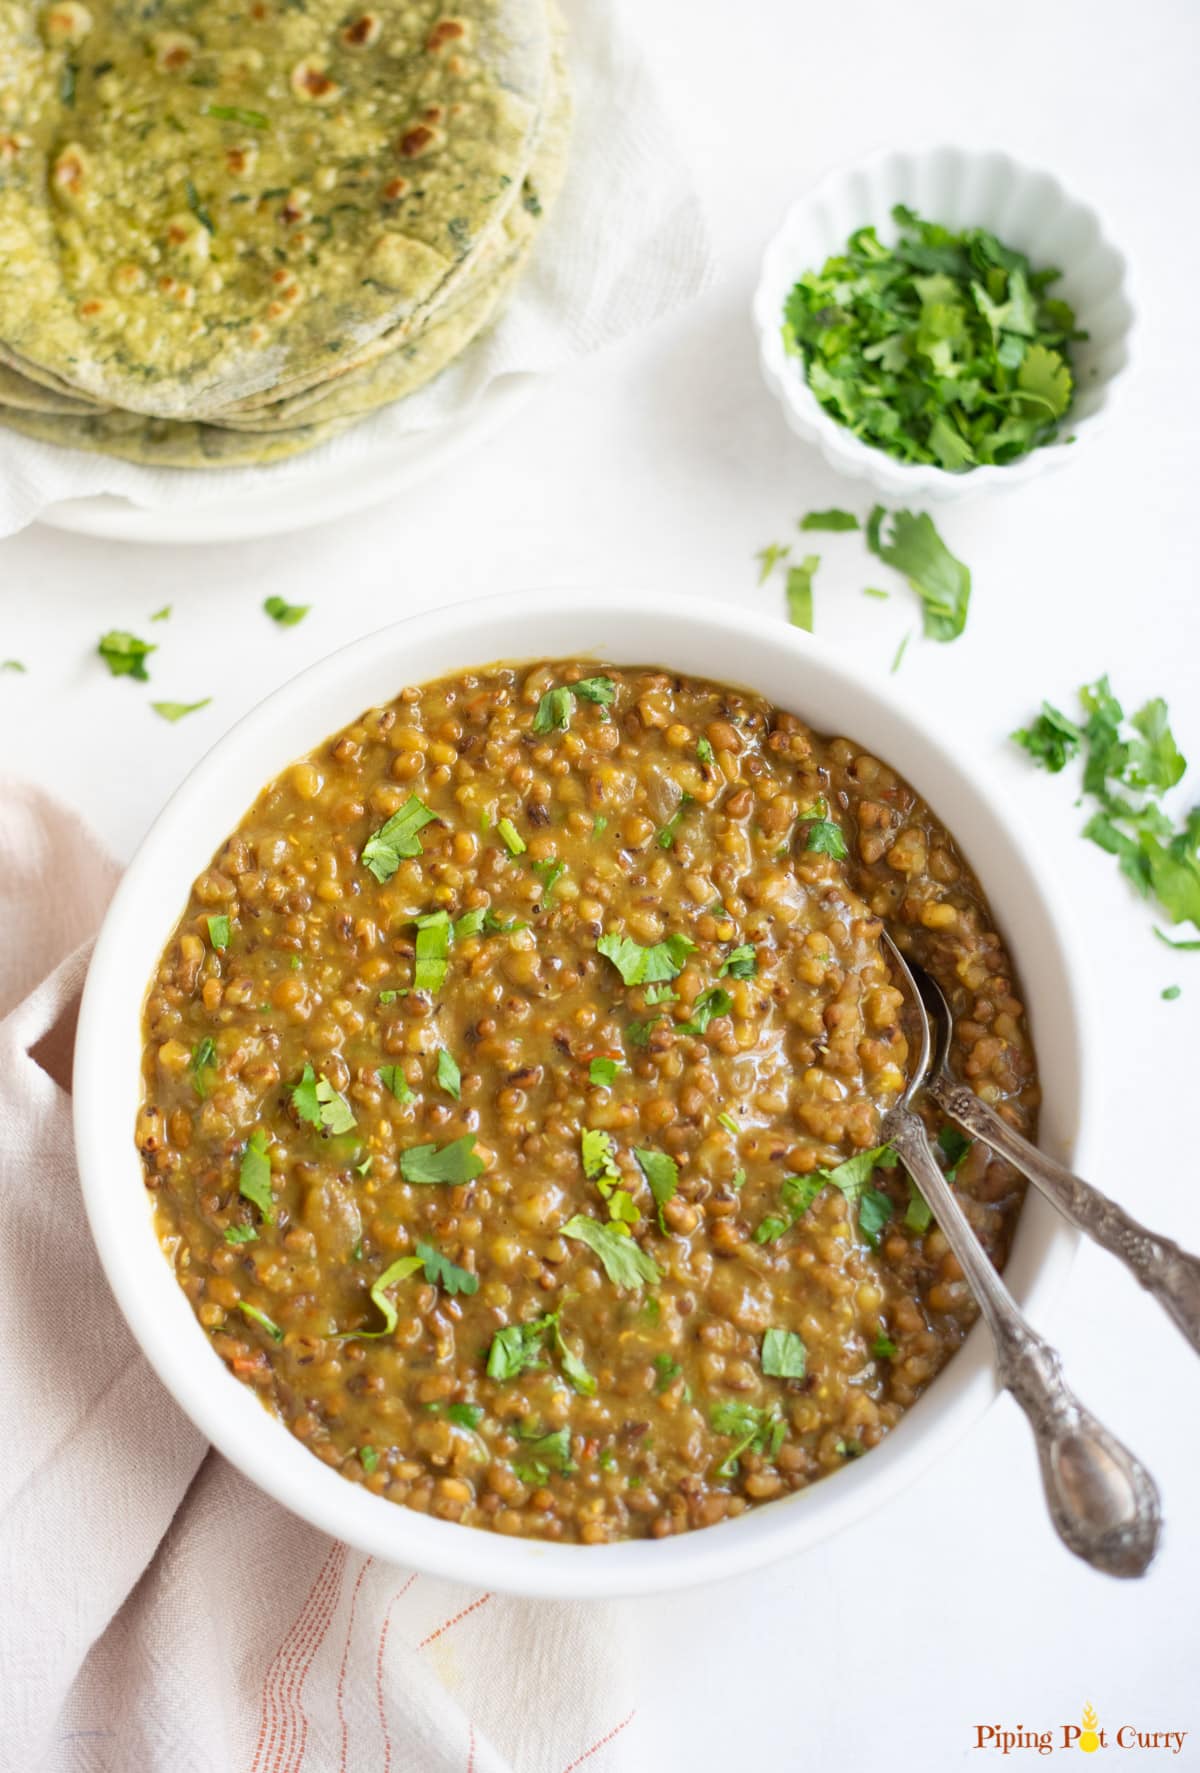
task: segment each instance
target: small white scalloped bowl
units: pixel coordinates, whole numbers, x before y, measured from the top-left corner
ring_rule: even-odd
[[[1019,163],[1004,152],[941,148],[882,153],[832,174],[794,205],[767,248],[753,306],[763,373],[795,434],[815,444],[834,469],[871,482],[890,499],[946,500],[1014,486],[1072,459],[1110,416],[1117,385],[1130,363],[1134,318],[1126,259],[1104,236],[1096,211],[1072,197],[1052,175]],[[891,209],[902,202],[927,219],[955,228],[981,226],[1029,257],[1035,269],[1054,264],[1063,274],[1051,292],[1070,303],[1087,338],[1071,348],[1078,391],[1056,439],[1009,464],[952,473],[934,465],[905,463],[864,442],[823,408],[808,386],[802,359],[786,351],[781,333],[785,301],[798,277],[843,249],[853,230],[873,223],[884,241],[896,238]]]

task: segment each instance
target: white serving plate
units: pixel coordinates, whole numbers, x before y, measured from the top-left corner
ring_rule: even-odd
[[[150,509],[109,493],[62,501],[45,509],[37,520],[56,529],[102,539],[161,544],[227,543],[299,531],[397,498],[483,444],[527,402],[537,378],[527,374],[510,374],[493,381],[468,411],[427,431],[408,434],[381,444],[369,461],[356,460],[327,469],[315,463],[311,474],[297,474],[297,462],[283,464],[280,478],[272,468],[237,470],[238,491],[205,497],[205,470],[175,470],[188,478],[197,497],[186,505]]]
[[[720,1525],[674,1538],[598,1546],[540,1544],[458,1525],[399,1507],[340,1477],[309,1453],[229,1372],[213,1350],[157,1244],[133,1130],[140,1094],[141,1014],[146,986],[195,878],[267,781],[320,739],[410,684],[492,661],[590,655],[620,663],[656,663],[754,688],[824,731],[849,734],[901,771],[946,821],[982,879],[1020,973],[1037,1046],[1044,1093],[1040,1140],[1045,1149],[1087,1174],[1090,1107],[1085,967],[1075,949],[1069,910],[1057,904],[1033,844],[956,733],[941,732],[894,688],[875,685],[812,635],[725,605],[621,587],[605,594],[534,592],[443,607],[363,638],[299,675],[242,719],[185,780],[160,815],[118,888],[94,952],[80,1013],[74,1080],[75,1135],[86,1206],[101,1259],[121,1308],[153,1368],[200,1429],[246,1475],[306,1521],[382,1559],[499,1590],[552,1597],[595,1597],[669,1590],[733,1575],[804,1550],[897,1495],[977,1421],[997,1394],[989,1340],[982,1325],[886,1441],[861,1461],[803,1491]],[[1027,1311],[1039,1322],[1065,1277],[1078,1235],[1032,1190],[1019,1226],[1006,1278]],[[1016,1474],[996,1473],[997,1497],[1010,1480],[1036,1484],[1032,1459]]]
[[[881,153],[831,174],[794,204],[766,250],[753,306],[762,372],[794,433],[815,445],[834,469],[870,482],[891,500],[941,501],[1013,487],[1078,458],[1110,417],[1118,384],[1130,364],[1134,318],[1127,261],[1106,237],[1096,211],[1069,194],[1055,177],[1001,152],[942,147]],[[841,251],[853,230],[873,223],[883,241],[897,237],[890,211],[899,202],[926,219],[958,229],[980,226],[1029,257],[1035,269],[1054,264],[1063,273],[1050,292],[1070,303],[1089,338],[1071,347],[1078,384],[1074,402],[1055,439],[1011,463],[952,473],[935,465],[902,462],[862,440],[825,410],[808,386],[802,361],[785,350],[781,331],[785,301],[798,277]]]

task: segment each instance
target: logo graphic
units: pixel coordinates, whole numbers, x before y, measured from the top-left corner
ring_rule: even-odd
[[[1078,1738],[1078,1748],[1087,1754],[1096,1751],[1100,1746],[1100,1738],[1097,1733],[1099,1721],[1093,1706],[1089,1703],[1084,1705],[1081,1720],[1082,1728]]]

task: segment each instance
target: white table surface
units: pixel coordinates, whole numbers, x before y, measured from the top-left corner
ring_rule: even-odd
[[[1200,606],[1196,572],[1200,249],[1193,188],[1200,152],[1200,11],[1192,0],[1012,0],[1000,10],[958,0],[845,0],[824,7],[783,0],[639,0],[643,26],[709,203],[721,269],[712,290],[682,316],[548,387],[487,450],[398,504],[275,542],[183,550],[96,543],[34,528],[0,546],[0,655],[24,659],[28,676],[0,675],[0,760],[82,807],[105,842],[127,856],[170,789],[231,721],[295,670],[347,639],[440,600],[555,582],[669,586],[780,609],[779,585],[756,591],[750,555],[810,508],[866,500],[790,436],[758,378],[746,312],[762,246],[794,194],[828,166],[881,146],[944,139],[1002,146],[1049,167],[1095,204],[1134,262],[1142,320],[1139,369],[1117,424],[1069,468],[1006,499],[954,508],[938,521],[976,575],[969,630],[952,649],[913,641],[899,679],[915,702],[960,725],[1022,804],[1109,980],[1102,1182],[1159,1227],[1200,1243],[1194,1117],[1200,1036],[1200,955],[1170,955],[1104,855],[1079,839],[1070,783],[1032,772],[1004,737],[1046,695],[1069,706],[1075,686],[1107,669],[1128,704],[1161,692],[1200,781]],[[905,1498],[828,1546],[752,1578],[626,1611],[645,1677],[639,1767],[935,1770],[974,1762],[974,1724],[1057,1728],[1091,1700],[1105,1725],[1193,1732],[1173,1766],[1200,1765],[1200,1706],[1194,1672],[1200,1376],[1182,1341],[1111,1260],[1085,1248],[1052,1326],[1080,1390],[1157,1472],[1170,1526],[1158,1567],[1133,1587],[1096,1577],[1063,1553],[1046,1524],[1026,1426],[1009,1400]],[[817,628],[883,674],[914,615],[904,592],[883,604],[859,595],[873,578],[856,537],[818,537]],[[93,651],[99,633],[115,625],[158,641],[151,687],[111,679]],[[149,695],[189,700],[213,693],[213,707],[171,728],[149,713]],[[260,613],[268,593],[314,604],[302,626],[281,632]],[[170,601],[172,620],[147,629],[149,613]]]

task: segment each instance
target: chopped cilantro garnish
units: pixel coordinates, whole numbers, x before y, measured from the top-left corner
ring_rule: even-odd
[[[860,1441],[852,1439],[843,1439],[836,1442],[835,1451],[845,1459],[853,1459],[863,1456],[866,1450]]]
[[[378,1466],[380,1454],[375,1447],[365,1446],[358,1449],[358,1458],[365,1473],[369,1476],[373,1474]]]
[[[233,1224],[225,1228],[224,1235],[224,1241],[231,1245],[240,1245],[254,1241],[257,1241],[258,1233],[252,1226],[241,1224]]]
[[[662,982],[645,987],[645,997],[647,1005],[653,1006],[678,1001],[678,994],[670,983]]]
[[[777,1409],[761,1409],[746,1403],[729,1401],[715,1404],[710,1411],[710,1423],[716,1433],[734,1440],[735,1444],[728,1454],[716,1467],[715,1475],[722,1478],[731,1478],[737,1475],[741,1454],[750,1450],[769,1460],[776,1459],[787,1433],[786,1422]]]
[[[799,1334],[790,1330],[774,1327],[767,1330],[763,1337],[761,1352],[762,1373],[770,1377],[800,1380],[805,1377],[807,1353],[805,1344]]]
[[[950,1182],[954,1181],[961,1166],[972,1146],[973,1142],[954,1127],[947,1124],[942,1127],[937,1136],[937,1144],[946,1160],[946,1179]]]
[[[522,930],[528,927],[526,922],[514,918],[506,920],[500,919],[490,908],[485,915],[483,928],[486,933],[506,934]]]
[[[838,824],[826,818],[820,818],[810,823],[805,842],[806,851],[826,854],[838,860],[845,858],[848,852],[845,838]]]
[[[425,1277],[431,1284],[440,1285],[451,1297],[460,1294],[471,1296],[478,1290],[479,1281],[475,1274],[458,1266],[432,1246],[419,1241],[416,1245],[416,1253],[421,1259]]]
[[[529,1449],[540,1469],[548,1468],[566,1475],[575,1469],[570,1450],[570,1430],[565,1426],[557,1430],[541,1435],[522,1435],[521,1438],[529,1442]]]
[[[259,1326],[277,1343],[283,1341],[283,1332],[265,1312],[246,1301],[238,1301],[238,1308],[245,1317]]]
[[[27,674],[28,667],[21,661],[13,657],[0,661],[0,672],[6,672],[20,674]]]
[[[360,860],[381,884],[386,883],[396,872],[402,858],[412,858],[423,853],[418,833],[437,817],[415,796],[410,796],[403,806],[369,837],[363,849]]]
[[[414,1254],[399,1258],[380,1274],[370,1289],[370,1297],[385,1320],[383,1328],[376,1330],[358,1330],[343,1333],[343,1339],[378,1339],[394,1332],[398,1319],[397,1309],[388,1294],[391,1288],[421,1269],[430,1285],[441,1286],[450,1296],[475,1294],[479,1284],[477,1276],[459,1267],[428,1243],[418,1242]]]
[[[717,1117],[718,1123],[732,1136],[738,1136],[741,1130],[737,1122],[732,1115],[727,1112],[721,1112]]]
[[[820,556],[810,554],[804,557],[800,564],[790,567],[787,574],[786,595],[788,618],[791,624],[809,632],[813,632],[813,578],[820,564]]]
[[[627,987],[674,979],[682,970],[688,955],[695,949],[695,943],[685,935],[677,933],[650,947],[644,947],[631,939],[614,933],[601,935],[596,944],[597,951],[615,965]]]
[[[876,1335],[871,1345],[872,1356],[876,1359],[893,1359],[898,1351],[897,1344],[888,1337],[883,1331]]]
[[[648,1149],[635,1147],[634,1155],[646,1179],[657,1208],[660,1228],[666,1233],[663,1208],[676,1192],[678,1183],[678,1167],[674,1159],[667,1154]]]
[[[590,1180],[618,1183],[622,1180],[621,1173],[615,1162],[615,1147],[611,1135],[600,1129],[584,1129],[581,1133],[581,1160],[585,1176]]]
[[[784,304],[784,345],[803,360],[809,386],[823,407],[867,443],[905,461],[935,463],[951,473],[1012,461],[1052,438],[1073,397],[1069,343],[1079,336],[1071,307],[1045,293],[1060,273],[1052,269],[1033,270],[1029,260],[981,228],[955,231],[923,219],[899,204],[892,212],[900,233],[894,245],[881,243],[873,226],[856,229],[840,253],[800,278]]]
[[[497,824],[497,832],[511,855],[517,856],[526,852],[527,844],[509,818],[501,818]]]
[[[1163,1001],[1174,1001],[1181,996],[1181,987],[1178,985],[1172,985],[1163,989],[1160,995]]]
[[[843,532],[857,530],[861,527],[859,520],[854,514],[839,508],[831,508],[826,510],[809,512],[798,522],[798,528],[803,532],[821,531],[834,532]]]
[[[116,677],[128,675],[138,681],[148,681],[148,674],[144,662],[147,656],[158,648],[155,644],[145,642],[127,631],[113,630],[102,636],[98,644],[98,653],[107,665],[111,674]]]
[[[463,940],[483,932],[487,913],[486,908],[476,908],[464,914],[454,921],[453,932],[455,940]]]
[[[526,1371],[539,1369],[542,1365],[543,1344],[546,1333],[556,1322],[557,1314],[552,1314],[531,1322],[511,1324],[496,1332],[490,1346],[486,1367],[487,1375],[494,1380],[507,1381],[515,1378]]]
[[[971,590],[971,571],[948,550],[928,514],[901,510],[889,513],[881,506],[876,506],[867,523],[867,542],[872,552],[904,575],[922,604],[925,635],[940,642],[952,641],[964,632]],[[890,534],[885,538],[882,527],[890,520]]]
[[[388,1293],[391,1288],[423,1267],[423,1258],[418,1253],[399,1258],[385,1269],[376,1279],[370,1289],[370,1298],[384,1319],[383,1328],[375,1330],[362,1329],[342,1333],[342,1339],[378,1339],[393,1333],[398,1321],[398,1312]]]
[[[657,1285],[661,1277],[656,1263],[632,1238],[610,1225],[583,1215],[575,1215],[561,1229],[561,1234],[586,1244],[600,1260],[610,1280],[618,1286],[639,1289],[645,1285]]]
[[[202,1099],[206,1098],[209,1081],[209,1075],[216,1066],[216,1044],[211,1036],[205,1036],[193,1047],[188,1067],[194,1089],[198,1097]]]
[[[251,1133],[244,1148],[239,1167],[239,1194],[257,1207],[264,1221],[271,1224],[274,1214],[274,1204],[271,1188],[271,1171],[266,1131],[258,1127]]]
[[[647,1020],[632,1022],[625,1028],[624,1038],[627,1044],[637,1048],[647,1047],[652,1033],[661,1020],[661,1016],[656,1016]]]
[[[706,765],[711,765],[714,761],[714,752],[711,743],[704,735],[697,740],[696,751],[697,758]]]
[[[612,679],[604,675],[594,677],[577,681],[572,687],[575,695],[595,704],[607,706],[613,701],[615,694],[615,685]]]
[[[436,911],[416,919],[415,962],[413,981],[414,989],[436,994],[444,983],[448,967],[448,956],[451,937],[451,926],[448,912]]]
[[[914,1182],[910,1178],[909,1185],[909,1198],[904,1217],[904,1223],[907,1229],[919,1235],[929,1230],[932,1223],[932,1211]]]
[[[496,1333],[490,1346],[486,1369],[489,1377],[503,1381],[518,1377],[523,1371],[540,1369],[545,1337],[550,1334],[565,1376],[579,1395],[594,1396],[598,1385],[580,1357],[574,1354],[561,1334],[560,1313],[553,1312],[531,1322],[509,1325]]]
[[[369,1175],[373,1167],[373,1155],[369,1154],[360,1163],[354,1166],[356,1174],[361,1177],[365,1177]]]
[[[460,1099],[461,1091],[461,1074],[458,1064],[447,1049],[439,1049],[436,1065],[436,1074],[438,1085],[456,1100]]]
[[[541,877],[543,883],[542,904],[549,904],[555,886],[566,870],[566,864],[552,858],[544,860],[534,860],[531,864],[534,871]]]
[[[825,1187],[831,1185],[843,1193],[851,1204],[857,1206],[859,1227],[866,1241],[874,1248],[880,1231],[891,1215],[893,1204],[889,1196],[868,1186],[876,1168],[893,1169],[899,1159],[890,1143],[858,1153],[832,1169],[817,1169],[803,1176],[786,1177],[781,1186],[782,1213],[765,1218],[755,1230],[755,1240],[761,1243],[773,1241],[784,1234],[810,1207]]]
[[[484,1416],[484,1407],[463,1402],[454,1402],[443,1405],[431,1405],[426,1407],[439,1410],[446,1418],[457,1426],[474,1431]]]
[[[890,668],[890,674],[896,674],[899,669],[905,655],[911,636],[911,630],[901,640],[894,655]]]
[[[467,1134],[444,1146],[432,1144],[411,1147],[401,1153],[400,1168],[403,1179],[414,1184],[462,1184],[479,1175],[484,1167],[483,1161],[475,1154],[475,1134]]]
[[[726,1016],[732,1008],[732,1000],[728,992],[721,987],[711,987],[699,994],[692,1007],[692,1016],[686,1021],[678,1025],[676,1031],[680,1036],[703,1036],[712,1018]]]
[[[660,848],[667,849],[672,848],[678,827],[689,805],[693,804],[694,797],[685,792],[682,797],[673,815],[657,833],[656,840]]]
[[[776,564],[790,554],[790,545],[773,543],[756,552],[755,558],[761,563],[758,585],[763,585],[770,576]]]
[[[858,1198],[858,1219],[859,1229],[870,1248],[877,1248],[880,1235],[893,1214],[893,1202],[887,1194],[875,1188],[864,1188]]]
[[[408,1083],[402,1067],[398,1065],[389,1065],[378,1068],[377,1074],[381,1082],[400,1103],[406,1104],[414,1100],[414,1093]]]
[[[888,600],[891,594],[886,590],[872,586],[865,586],[863,589],[863,595],[879,600]]]
[[[539,702],[531,728],[533,734],[544,735],[556,730],[565,731],[569,728],[574,709],[574,699],[571,689],[559,686],[545,692]]]
[[[397,989],[386,989],[379,992],[377,998],[378,1003],[382,1006],[387,1006],[394,1002],[400,994]]]
[[[317,1129],[339,1135],[351,1131],[356,1124],[355,1118],[346,1100],[323,1075],[317,1077],[311,1064],[305,1064],[300,1082],[291,1089],[291,1101],[301,1119]]]
[[[611,1088],[619,1071],[623,1068],[623,1060],[616,1058],[600,1057],[592,1060],[589,1066],[589,1084],[598,1087]]]
[[[224,951],[228,946],[230,938],[231,928],[229,915],[211,915],[206,918],[206,925],[211,946],[215,951]]]
[[[274,595],[264,600],[263,610],[280,626],[295,626],[309,613],[311,606],[290,604],[280,596]]]
[[[597,838],[602,835],[607,828],[609,822],[607,817],[603,815],[598,815],[593,817],[592,826],[592,835],[593,839]]]
[[[733,949],[723,962],[719,970],[718,976],[729,976],[739,979],[748,979],[756,976],[758,968],[756,948],[751,944],[743,944]]]
[[[189,714],[201,710],[212,702],[212,697],[206,697],[190,704],[170,701],[156,701],[151,703],[152,710],[162,718],[172,723],[177,722]]]
[[[657,1393],[665,1392],[682,1372],[682,1366],[668,1353],[663,1352],[654,1357],[654,1365],[656,1372],[655,1389]]]

